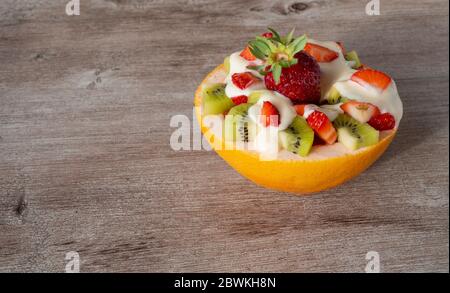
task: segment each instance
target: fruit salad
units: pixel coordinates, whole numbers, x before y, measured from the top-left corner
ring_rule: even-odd
[[[311,157],[318,157],[351,152],[376,144],[391,132],[396,130],[402,117],[403,108],[394,80],[387,74],[363,64],[355,51],[346,51],[342,43],[333,41],[317,41],[304,35],[296,37],[293,31],[283,37],[272,28],[267,32],[250,40],[245,48],[226,57],[224,61],[225,75],[223,79],[204,88],[202,102],[202,117],[213,115],[221,117],[223,124],[222,136],[226,141],[252,143],[255,151],[262,153],[274,150],[268,145],[276,145],[276,153],[290,156]],[[269,130],[277,135],[268,135]]]

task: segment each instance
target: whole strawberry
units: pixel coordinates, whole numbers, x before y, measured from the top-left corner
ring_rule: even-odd
[[[282,68],[279,83],[276,83],[273,73],[269,72],[264,78],[265,84],[268,89],[276,91],[289,98],[296,104],[301,104],[305,103],[318,104],[320,100],[320,96],[321,92],[320,87],[320,69],[316,61],[309,55],[303,52],[299,52],[295,56],[297,63],[287,68]]]
[[[320,100],[320,68],[316,60],[308,54],[302,51],[307,43],[306,35],[297,38],[293,38],[293,30],[286,36],[281,37],[276,31],[269,29],[272,34],[272,38],[256,37],[254,41],[249,42],[249,47],[252,53],[255,57],[264,61],[264,64],[259,66],[250,66],[249,68],[260,72],[264,77],[265,84],[268,89],[276,91],[292,100],[294,104],[307,103],[318,104]]]

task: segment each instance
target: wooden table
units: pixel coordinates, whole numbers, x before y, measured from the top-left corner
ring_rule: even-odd
[[[79,252],[82,272],[126,272],[364,272],[366,252],[379,252],[382,272],[400,272],[449,271],[449,172],[449,94],[449,3],[443,0],[381,1],[381,16],[368,16],[365,12],[366,1],[207,1],[81,0],[81,16],[66,16],[65,11],[67,0],[0,1],[0,271],[35,271],[64,272],[68,251]],[[170,118],[178,113],[192,117],[193,93],[202,78],[228,54],[241,49],[249,38],[265,30],[266,25],[286,31],[293,27],[318,39],[342,40],[348,49],[356,49],[365,63],[387,72],[395,78],[403,100],[405,113],[397,138],[382,158],[361,176],[337,188],[308,197],[298,197],[261,188],[241,177],[212,151],[173,151],[168,142],[174,129],[169,124]]]

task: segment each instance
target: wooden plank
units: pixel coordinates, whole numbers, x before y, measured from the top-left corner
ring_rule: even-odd
[[[304,5],[283,1],[195,1],[81,0],[81,16],[68,17],[64,12],[66,1],[0,1],[0,271],[64,271],[66,253],[73,250],[80,253],[82,271],[194,272],[213,271],[363,272],[366,264],[365,255],[370,249],[380,252],[382,272],[448,271],[448,121],[449,82],[448,1],[381,1],[381,15],[369,17],[364,13],[365,1],[304,1]],[[239,50],[249,37],[264,30],[267,25],[287,31],[294,26],[319,39],[343,40],[347,48],[358,50],[364,62],[388,72],[395,78],[404,103],[405,113],[398,136],[386,154],[360,177],[335,189],[308,197],[297,197],[264,189],[252,184],[237,174],[211,151],[173,151],[168,144],[173,129],[169,125],[170,118],[177,113],[191,116],[193,93],[205,74],[231,52]]]

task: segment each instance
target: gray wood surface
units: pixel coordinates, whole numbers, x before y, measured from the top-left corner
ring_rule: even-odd
[[[363,272],[366,265],[365,254],[372,249],[379,252],[383,272],[448,272],[449,134],[449,77],[448,0],[381,1],[381,16],[366,16],[365,1],[306,1],[296,5],[288,1],[253,1],[189,0],[180,1],[108,0],[81,0],[81,15],[69,17],[65,13],[66,0],[1,0],[0,5],[0,272],[25,271],[64,272],[66,252],[77,251],[81,258],[81,272],[124,272],[226,272]],[[335,189],[307,197],[299,197],[263,189],[242,178],[212,151],[173,151],[169,144],[171,116],[177,114],[192,116],[193,93],[203,77],[229,53],[239,50],[250,37],[264,30],[267,25],[286,31],[293,27],[318,39],[342,40],[348,49],[356,49],[365,63],[390,73],[396,80],[404,105],[405,114],[397,137],[383,157],[360,177]]]

